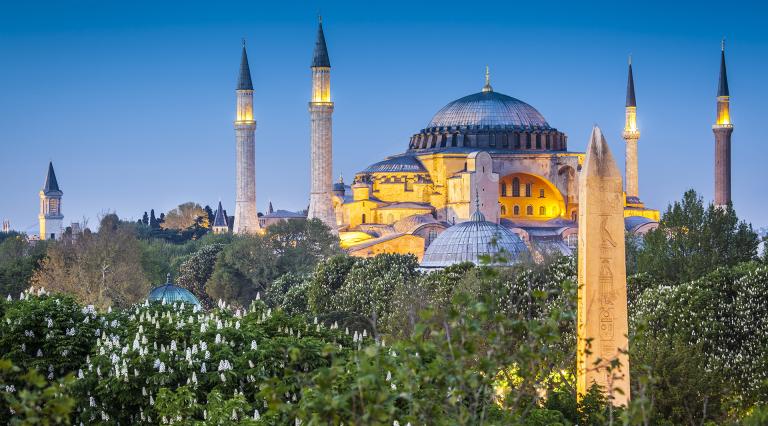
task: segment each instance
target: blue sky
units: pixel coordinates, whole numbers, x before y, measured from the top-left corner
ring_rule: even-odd
[[[768,94],[764,79],[768,56],[768,36],[763,28],[766,7],[755,2],[490,2],[260,2],[113,2],[97,1],[15,2],[1,0],[0,15],[0,218],[10,219],[14,229],[37,233],[38,195],[49,160],[53,160],[64,195],[63,208],[66,223],[88,217],[93,225],[101,212],[116,211],[121,217],[138,218],[145,210],[166,211],[187,200],[213,205],[220,199],[231,210],[234,203],[234,91],[242,37],[247,38],[255,91],[257,130],[257,200],[262,211],[270,199],[276,207],[295,210],[307,207],[309,186],[309,71],[318,11],[322,11],[332,66],[332,95],[336,105],[334,116],[334,170],[348,179],[369,164],[406,149],[409,137],[427,124],[433,114],[451,100],[481,90],[485,65],[490,65],[494,90],[522,99],[537,108],[553,126],[568,134],[570,150],[583,151],[593,123],[601,125],[618,160],[623,163],[621,132],[623,124],[627,54],[633,54],[640,130],[640,196],[651,207],[662,208],[693,187],[708,200],[712,199],[713,134],[720,39],[726,36],[733,123],[733,198],[738,214],[759,227],[767,225],[768,198],[764,194],[766,147],[762,106]]]

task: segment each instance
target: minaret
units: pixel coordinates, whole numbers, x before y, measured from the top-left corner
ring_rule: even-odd
[[[49,162],[49,166],[44,186],[40,193],[39,235],[41,240],[54,239],[59,238],[62,231],[63,216],[61,212],[61,200],[63,193],[59,187],[55,173],[51,162]]]
[[[729,91],[726,71],[726,67],[724,49],[724,39],[721,44],[721,58],[719,82],[717,96],[717,115],[716,122],[713,126],[713,130],[715,137],[715,177],[714,204],[717,206],[724,206],[731,202],[731,137],[733,130],[733,126],[730,119],[729,98]]]
[[[309,108],[311,123],[311,191],[308,218],[318,218],[330,228],[333,233],[338,232],[332,202],[332,116],[334,105],[330,98],[330,62],[322,26],[322,20],[320,19],[311,69],[312,73],[312,93]]]
[[[640,137],[640,133],[637,126],[636,115],[636,103],[631,55],[629,59],[627,89],[625,109],[626,116],[623,137],[626,143],[625,156],[625,190],[628,204],[639,203],[638,166],[638,162],[637,143]]]
[[[236,92],[237,100],[236,119],[234,123],[236,138],[236,203],[234,225],[234,233],[239,234],[259,232],[260,228],[257,216],[255,186],[255,136],[256,122],[253,117],[253,88],[246,50],[245,41],[243,41],[242,55],[239,75]]]

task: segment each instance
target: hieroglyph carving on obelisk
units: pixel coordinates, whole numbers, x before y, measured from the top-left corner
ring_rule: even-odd
[[[600,129],[594,126],[580,178],[579,198],[581,207],[579,212],[578,255],[577,375],[577,392],[580,399],[595,382],[615,406],[626,405],[630,397],[629,378],[627,298],[622,183],[621,174]]]

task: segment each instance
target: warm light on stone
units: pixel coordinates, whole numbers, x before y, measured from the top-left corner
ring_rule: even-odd
[[[629,375],[627,302],[622,177],[600,129],[595,126],[592,133],[580,182],[580,202],[578,240],[578,285],[577,352],[577,394],[580,399],[593,383],[598,383],[615,406],[626,405],[630,398]],[[620,367],[611,371],[606,368],[616,359]]]

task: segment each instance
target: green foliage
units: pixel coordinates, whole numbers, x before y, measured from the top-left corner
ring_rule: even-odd
[[[768,266],[755,263],[747,263],[731,268],[722,268],[692,282],[646,290],[638,300],[631,315],[631,328],[637,333],[631,346],[633,355],[642,363],[652,367],[660,382],[653,388],[664,398],[657,398],[657,411],[670,413],[671,418],[687,417],[718,420],[732,403],[742,410],[768,397],[768,320]],[[696,405],[690,409],[679,399],[690,394],[689,402]],[[686,407],[687,413],[672,413]]]
[[[338,238],[331,233],[329,228],[318,219],[294,220],[281,221],[268,227],[266,232],[266,236],[275,252],[278,258],[277,265],[280,274],[291,272],[300,274],[312,272],[317,262],[341,253]]]
[[[32,368],[25,373],[10,361],[6,359],[0,359],[0,382],[2,398],[0,402],[0,421],[9,425],[43,425],[68,424],[71,412],[75,404],[75,400],[68,393],[72,380],[71,376],[49,383],[42,374]]]
[[[31,278],[38,267],[39,263],[46,255],[47,243],[46,241],[29,242],[24,235],[16,233],[1,233],[0,244],[0,295],[16,297],[25,289],[29,287]]]
[[[213,272],[219,254],[225,246],[222,244],[215,243],[204,246],[187,258],[179,267],[179,273],[176,283],[192,292],[206,309],[212,308],[214,304],[205,287]]]
[[[222,250],[218,257],[213,273],[206,286],[206,291],[214,300],[219,299],[242,306],[247,306],[261,292],[263,293],[273,280],[279,277],[278,264],[278,259],[267,240],[258,236],[244,236],[236,239],[229,245]]]
[[[759,240],[751,225],[739,221],[731,205],[721,209],[711,204],[705,208],[702,198],[692,189],[684,194],[682,201],[671,204],[661,218],[659,228],[647,233],[642,244],[637,250],[637,270],[649,274],[660,282],[675,284],[696,279],[721,266],[731,266],[756,258]]]

